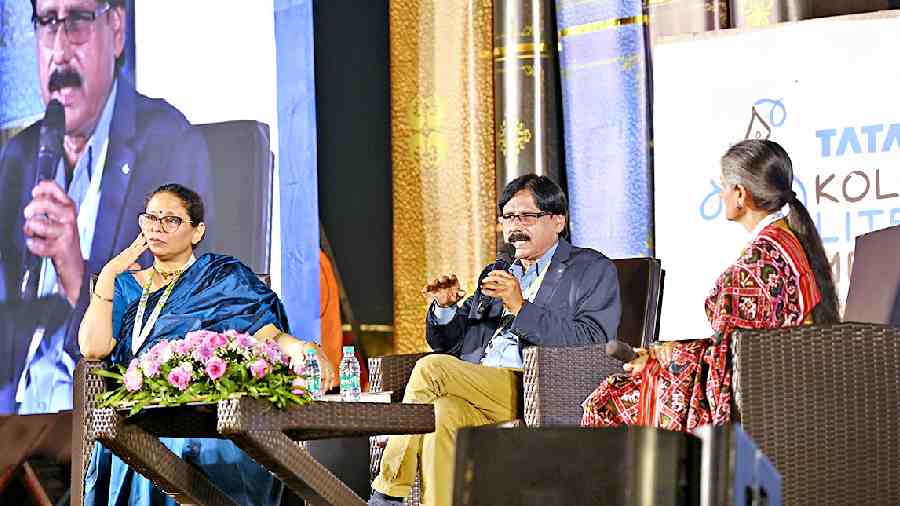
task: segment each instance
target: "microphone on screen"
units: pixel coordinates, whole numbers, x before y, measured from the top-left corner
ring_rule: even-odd
[[[63,140],[65,132],[65,111],[63,106],[58,100],[54,99],[47,104],[45,115],[41,124],[39,135],[39,146],[37,156],[37,168],[35,176],[34,186],[45,180],[54,180],[57,168],[63,154]],[[41,257],[26,251],[24,261],[24,271],[21,288],[22,298],[28,300],[35,298],[37,293],[41,262]]]

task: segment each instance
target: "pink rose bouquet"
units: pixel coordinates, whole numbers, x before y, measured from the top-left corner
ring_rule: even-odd
[[[305,365],[302,360],[296,364],[274,341],[260,341],[249,335],[230,330],[225,332],[197,331],[188,333],[183,339],[159,342],[130,362],[127,367],[120,364],[108,370],[98,369],[95,374],[115,379],[119,385],[101,396],[102,405],[117,408],[130,408],[130,416],[150,405],[175,405],[193,402],[212,402],[247,395],[254,398],[268,400],[281,409],[289,405],[304,405],[312,400],[306,388]]]

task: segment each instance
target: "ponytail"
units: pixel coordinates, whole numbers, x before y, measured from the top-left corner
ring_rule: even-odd
[[[792,196],[787,202],[790,208],[790,212],[787,217],[787,224],[799,241],[805,252],[821,296],[821,301],[814,307],[812,312],[814,323],[819,324],[835,323],[840,321],[837,293],[832,276],[831,267],[828,260],[819,234],[806,208],[796,197]]]

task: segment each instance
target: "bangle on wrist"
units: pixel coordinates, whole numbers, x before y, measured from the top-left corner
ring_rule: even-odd
[[[95,286],[92,292],[92,296],[97,299],[107,302],[112,303],[114,299],[110,298],[106,298],[97,293],[96,288]]]

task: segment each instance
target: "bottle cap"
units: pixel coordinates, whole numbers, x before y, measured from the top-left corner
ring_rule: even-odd
[[[346,355],[355,355],[354,348],[354,346],[343,346],[343,354]]]

